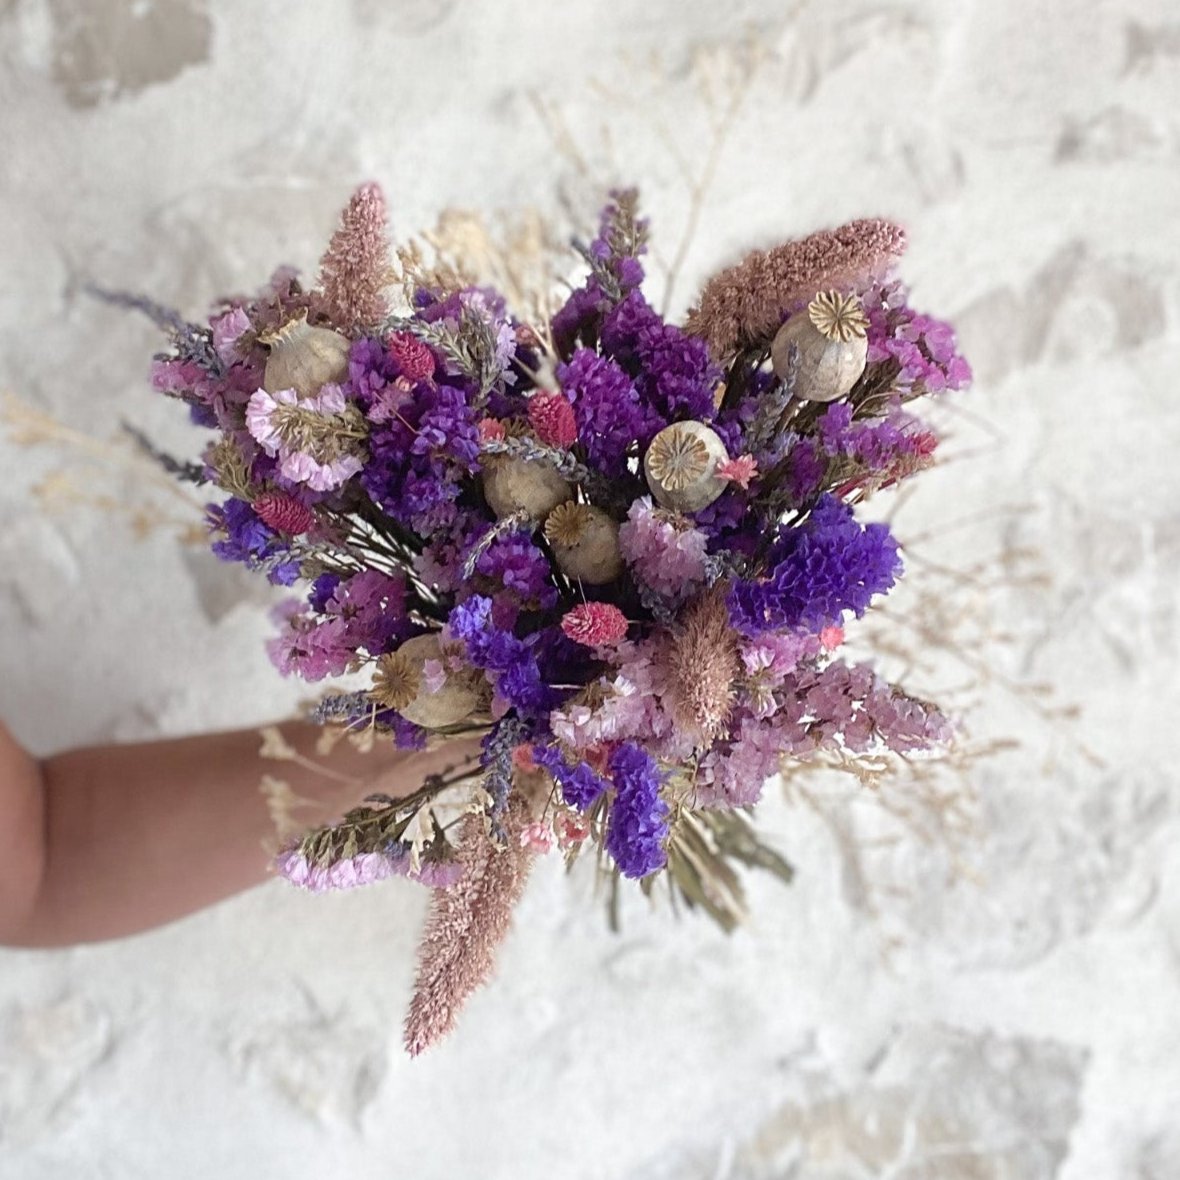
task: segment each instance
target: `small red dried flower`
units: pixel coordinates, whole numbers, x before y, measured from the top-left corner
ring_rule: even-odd
[[[565,397],[555,392],[544,392],[533,395],[528,401],[528,417],[531,424],[541,442],[548,446],[563,448],[571,446],[577,440],[578,432],[573,407]]]
[[[414,382],[427,380],[434,375],[436,367],[435,358],[429,346],[409,332],[396,332],[387,339],[387,348],[400,367],[402,375]]]
[[[580,604],[567,613],[562,620],[561,627],[566,636],[572,640],[586,646],[608,646],[618,643],[625,637],[628,627],[627,619],[619,608],[611,604],[596,602]]]
[[[502,441],[506,438],[506,430],[503,424],[495,419],[486,416],[478,422],[478,429],[481,442]]]
[[[311,509],[286,493],[277,490],[263,493],[253,502],[252,507],[259,518],[270,528],[285,535],[296,536],[308,532],[315,524],[316,518]]]

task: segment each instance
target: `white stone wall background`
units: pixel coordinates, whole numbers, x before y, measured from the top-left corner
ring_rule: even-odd
[[[348,0],[302,5],[201,0],[0,0],[0,387],[98,440],[129,418],[180,451],[196,440],[142,379],[153,331],[79,296],[85,279],[138,289],[196,313],[216,294],[256,284],[281,260],[310,267],[350,187],[371,176],[387,186],[399,231],[431,224],[442,207],[591,209],[595,183],[638,181],[667,255],[687,215],[685,189],[656,123],[699,165],[709,141],[699,79],[746,68],[751,37],[763,56],[712,186],[678,298],[739,250],[851,216],[886,212],[912,227],[908,274],[918,301],[957,319],[979,383],[949,417],[959,458],[917,483],[897,522],[914,549],[909,588],[891,609],[951,636],[990,671],[985,678],[943,651],[914,669],[914,682],[968,702],[972,744],[1013,737],[1020,745],[969,765],[975,824],[961,846],[904,837],[864,800],[831,801],[823,813],[770,798],[763,817],[800,869],[789,892],[755,880],[750,927],[728,940],[703,923],[631,905],[622,936],[608,934],[586,880],[545,864],[528,892],[495,985],[474,1000],[456,1037],[424,1060],[406,1061],[397,1041],[424,899],[408,886],[313,900],[275,884],[160,931],[121,943],[49,953],[0,952],[0,1177],[27,1179],[282,1175],[747,1180],[975,1179],[1170,1180],[1180,1174],[1180,867],[1174,854],[1180,802],[1172,749],[1180,544],[1174,379],[1180,357],[1180,15],[1168,0],[771,3]],[[0,440],[0,714],[37,750],[265,720],[295,703],[299,690],[276,679],[261,650],[266,594],[159,529],[139,540],[119,512],[78,504],[51,512],[33,487],[63,469],[90,495],[167,504],[139,477],[81,465],[78,448],[30,448]],[[1050,722],[1004,681],[1052,684],[1077,717]],[[951,589],[916,559],[1006,571]],[[537,108],[559,112],[586,166],[560,151]]]

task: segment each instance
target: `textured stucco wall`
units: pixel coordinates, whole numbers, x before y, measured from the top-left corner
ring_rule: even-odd
[[[546,863],[530,888],[495,987],[476,998],[454,1040],[412,1065],[397,1046],[423,897],[407,886],[314,900],[275,884],[175,926],[125,943],[53,953],[0,952],[0,1176],[24,1179],[284,1176],[742,1179],[1171,1180],[1180,1174],[1180,788],[1175,763],[1180,409],[1180,17],[1172,0],[849,0],[536,4],[520,0],[338,0],[314,4],[217,0],[0,0],[0,385],[90,440],[110,438],[125,416],[181,451],[196,442],[142,381],[153,332],[78,295],[86,278],[139,289],[195,312],[217,293],[251,286],[281,260],[310,267],[350,186],[370,176],[386,184],[400,229],[429,224],[444,205],[588,210],[596,183],[639,181],[665,254],[672,253],[688,208],[672,138],[690,171],[699,172],[711,135],[703,82],[725,88],[760,48],[761,64],[720,160],[679,296],[737,250],[860,213],[891,213],[913,229],[907,272],[917,300],[957,318],[979,383],[945,418],[958,459],[918,482],[896,517],[911,552],[911,584],[880,631],[903,639],[890,669],[913,662],[910,681],[968,705],[971,746],[1015,740],[933,785],[973,793],[966,832],[951,811],[918,810],[911,823],[833,784],[766,803],[765,818],[801,870],[790,892],[754,882],[755,919],[734,938],[633,905],[621,936],[607,934],[588,881]],[[186,505],[68,444],[34,448],[0,439],[0,713],[37,749],[259,721],[294,704],[261,651],[267,593],[177,540]],[[154,505],[152,520],[130,520],[119,502]]]

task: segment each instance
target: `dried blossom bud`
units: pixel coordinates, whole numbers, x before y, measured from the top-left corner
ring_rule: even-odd
[[[433,377],[436,370],[436,362],[433,352],[427,344],[409,332],[395,332],[387,339],[387,347],[390,354],[397,362],[401,371],[401,375],[411,382],[425,381]]]
[[[729,458],[722,439],[708,426],[695,420],[674,423],[660,431],[651,442],[644,460],[645,475],[653,496],[661,506],[683,512],[699,511],[717,499],[726,488],[728,482],[717,474],[717,468]]]

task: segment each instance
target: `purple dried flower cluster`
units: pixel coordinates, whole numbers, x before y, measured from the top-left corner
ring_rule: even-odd
[[[188,405],[195,421],[217,432],[201,469],[228,497],[207,510],[214,552],[303,592],[275,609],[269,653],[281,672],[315,682],[360,673],[366,686],[326,698],[315,716],[413,749],[458,734],[483,736],[482,757],[437,776],[381,817],[398,840],[416,815],[453,791],[470,811],[461,856],[441,834],[416,876],[442,884],[463,863],[466,875],[440,908],[437,964],[463,963],[467,934],[479,933],[482,965],[533,852],[592,841],[614,871],[634,879],[700,865],[702,833],[716,816],[691,818],[699,808],[747,806],[783,757],[931,750],[949,736],[943,715],[864,668],[834,659],[845,625],[891,589],[902,567],[887,526],[858,521],[853,505],[929,465],[937,437],[908,407],[916,396],[964,387],[971,375],[948,324],[914,312],[891,271],[905,240],[899,226],[865,220],[757,254],[714,279],[685,327],[663,319],[642,291],[646,229],[633,192],[614,193],[583,256],[589,274],[548,324],[516,320],[500,293],[407,268],[408,306],[389,314],[389,254],[381,190],[365,185],[349,206],[310,291],[285,269],[256,297],[223,302],[204,327],[135,300],[171,334],[174,353],[153,363],[154,387]],[[868,359],[839,397],[806,384],[794,359],[767,355],[782,317],[832,289],[864,308]],[[339,887],[406,873],[402,845],[348,842],[342,820],[285,853],[280,871],[309,888]],[[427,996],[417,1007],[437,1030],[451,1017]],[[690,899],[714,896],[700,881]]]

